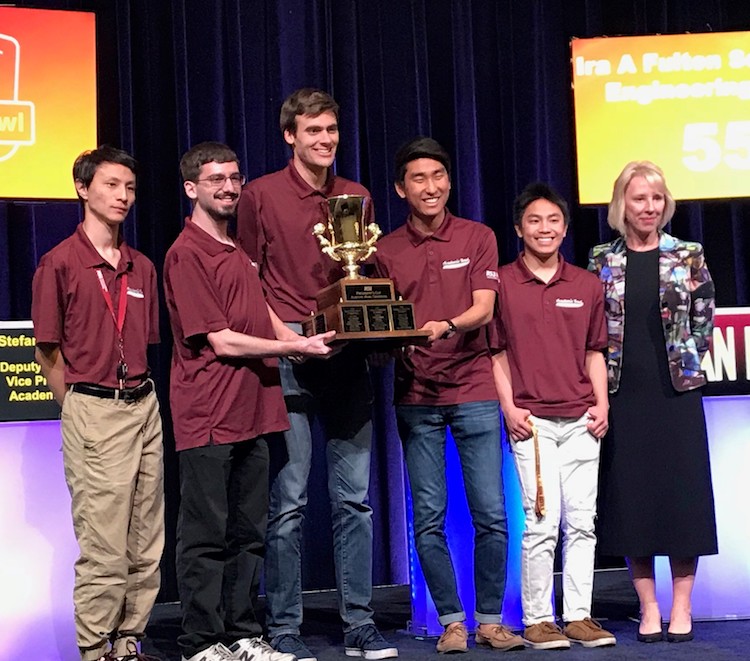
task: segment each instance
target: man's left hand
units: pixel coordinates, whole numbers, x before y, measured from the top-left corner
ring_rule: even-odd
[[[430,334],[426,340],[431,343],[440,338],[446,333],[449,327],[446,321],[428,321],[418,330],[426,330],[430,332]]]

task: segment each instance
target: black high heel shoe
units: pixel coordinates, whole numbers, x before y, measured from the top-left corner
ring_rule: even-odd
[[[691,626],[690,630],[686,633],[674,633],[667,631],[666,638],[668,642],[673,643],[679,643],[692,641],[694,639],[692,617],[691,620]]]
[[[637,641],[643,643],[653,643],[660,642],[664,640],[663,627],[663,621],[660,620],[660,628],[658,632],[643,634],[638,631],[637,634]]]

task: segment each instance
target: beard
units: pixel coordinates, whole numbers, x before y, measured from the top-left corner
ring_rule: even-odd
[[[208,214],[216,221],[226,221],[234,219],[236,216],[239,196],[234,197],[234,205],[230,207],[212,207],[207,210]]]

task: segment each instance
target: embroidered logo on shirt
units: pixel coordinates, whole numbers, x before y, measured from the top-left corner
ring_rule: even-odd
[[[144,299],[144,294],[142,290],[140,289],[128,287],[127,290],[127,295],[136,298]]]
[[[442,267],[444,270],[453,269],[459,269],[468,266],[470,262],[470,258],[461,258],[453,260],[447,260],[442,263]]]
[[[498,271],[492,270],[486,270],[485,274],[488,279],[495,281],[499,281],[499,276]]]
[[[581,308],[584,306],[584,302],[582,300],[574,298],[567,298],[565,299],[561,298],[557,298],[555,303],[556,307],[567,308]]]

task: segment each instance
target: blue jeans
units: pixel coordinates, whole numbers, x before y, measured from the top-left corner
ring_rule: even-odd
[[[502,457],[499,410],[497,401],[483,401],[441,406],[402,405],[396,408],[400,435],[403,443],[412,496],[415,542],[424,575],[442,625],[465,620],[465,613],[458,595],[453,565],[446,542],[445,527],[447,500],[445,449],[446,427],[450,427],[460,459],[465,490],[475,532],[474,545],[475,620],[479,623],[500,623],[505,587],[507,544],[507,528],[502,485]]]
[[[267,627],[271,638],[287,633],[299,634],[302,617],[301,545],[313,446],[311,424],[317,416],[327,437],[326,451],[329,496],[332,510],[334,559],[339,610],[346,632],[373,621],[370,604],[372,591],[372,511],[367,501],[369,485],[372,425],[371,416],[372,389],[365,359],[345,351],[341,354],[327,361],[312,360],[300,365],[280,358],[279,366],[291,428],[285,435],[286,454],[282,466],[272,478],[265,573],[268,616]]]

